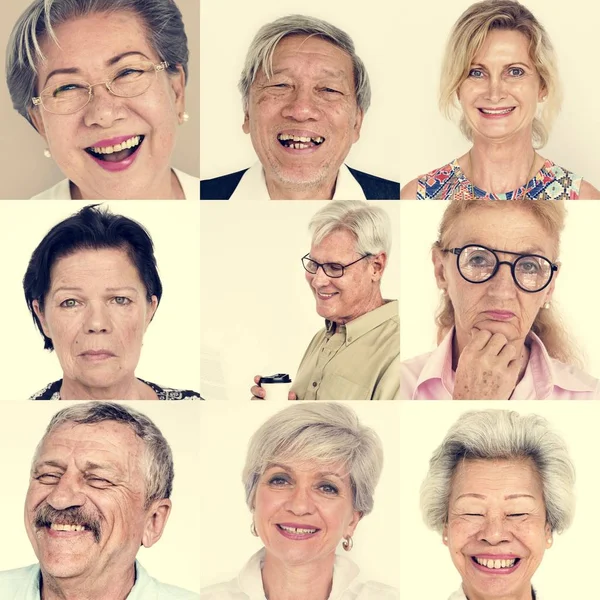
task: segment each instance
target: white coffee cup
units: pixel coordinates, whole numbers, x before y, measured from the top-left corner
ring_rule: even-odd
[[[279,373],[274,375],[261,377],[259,381],[259,385],[265,392],[265,396],[264,400],[273,401],[287,401],[289,392],[291,387],[291,380],[288,374]]]

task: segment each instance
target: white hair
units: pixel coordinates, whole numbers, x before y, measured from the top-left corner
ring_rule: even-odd
[[[551,429],[545,418],[534,414],[522,415],[514,411],[491,409],[480,411],[471,411],[462,415],[450,429],[441,444],[432,455],[428,473],[421,487],[421,510],[425,523],[431,528],[441,533],[448,520],[448,508],[454,473],[458,464],[465,460],[507,460],[530,459],[534,465],[541,480],[546,511],[546,520],[552,531],[561,532],[568,528],[572,521],[575,507],[574,487],[575,471],[563,439]]]
[[[364,515],[370,513],[374,504],[373,495],[383,467],[383,452],[381,442],[374,430],[361,424],[353,410],[342,404],[325,402],[321,403],[298,403],[277,413],[271,417],[255,432],[250,441],[242,477],[245,488],[247,506],[253,511],[258,480],[272,463],[292,461],[327,463],[338,462],[343,463],[350,477],[354,509]]]

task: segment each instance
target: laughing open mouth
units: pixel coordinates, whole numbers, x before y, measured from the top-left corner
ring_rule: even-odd
[[[128,158],[138,151],[141,146],[145,136],[141,135],[136,135],[120,143],[113,146],[93,147],[84,148],[86,152],[96,159],[108,162],[119,162]]]
[[[479,108],[478,110],[484,114],[493,116],[496,115],[505,115],[510,113],[514,111],[515,107],[508,107],[510,108],[498,109],[493,109]]]
[[[288,134],[280,134],[276,137],[281,145],[288,148],[303,149],[314,147],[321,145],[325,140],[325,138],[318,136],[314,137],[296,136]]]
[[[473,556],[472,560],[478,564],[489,569],[494,569],[511,568],[515,566],[520,560],[520,558],[508,559],[488,559],[480,558]]]

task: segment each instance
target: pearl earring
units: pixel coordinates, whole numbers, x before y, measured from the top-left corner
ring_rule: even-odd
[[[187,123],[190,119],[190,117],[188,113],[187,112],[183,112],[180,116],[180,122],[183,123]]]
[[[52,155],[51,154],[50,150],[47,148],[45,148],[43,152],[44,156],[47,158],[51,158]]]
[[[448,536],[444,536],[444,541],[448,542],[446,541],[448,541]]]
[[[547,310],[548,309],[549,309],[551,305],[548,301],[543,304],[543,308]]]

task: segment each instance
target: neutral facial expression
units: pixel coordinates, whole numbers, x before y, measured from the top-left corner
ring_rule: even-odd
[[[343,537],[352,535],[360,517],[359,513],[353,509],[351,484],[349,476],[340,464],[311,463],[274,464],[268,467],[258,482],[255,499],[254,520],[257,531],[269,553],[286,564],[304,564],[333,557],[337,546]]]
[[[254,148],[265,170],[267,181],[272,180],[297,188],[317,186],[330,180],[335,181],[339,169],[354,142],[358,140],[363,116],[356,103],[352,59],[342,49],[317,36],[289,35],[279,42],[273,54],[273,75],[269,80],[262,71],[257,76],[250,90],[249,106],[243,126],[244,132],[250,133]]]
[[[320,316],[340,324],[350,321],[375,308],[380,294],[379,282],[383,273],[386,257],[383,252],[374,257],[369,257],[346,268],[342,277],[336,278],[328,277],[320,267],[315,274],[305,272],[306,279],[316,300],[316,310]],[[331,232],[320,243],[311,245],[309,257],[320,263],[338,263],[344,266],[362,257],[356,250],[356,239],[346,228]]]
[[[84,198],[131,198],[148,197],[154,183],[170,176],[170,163],[179,116],[184,110],[184,81],[183,72],[172,76],[160,71],[147,91],[133,98],[121,98],[110,93],[104,85],[95,86],[90,104],[72,114],[52,114],[39,106],[32,109],[30,113],[39,131],[45,138],[53,158],[66,176],[76,185]],[[46,37],[41,46],[47,60],[39,65],[37,91],[82,82],[93,84],[111,79],[118,72],[144,61],[159,64],[161,60],[148,42],[144,24],[138,16],[128,11],[120,11],[113,13],[101,13],[70,20],[54,28],[60,47],[52,40]],[[142,143],[122,150],[114,147],[128,142],[135,144],[137,137]],[[90,148],[102,149],[102,153],[92,152]],[[111,148],[116,152],[106,153]]]
[[[474,284],[464,280],[458,271],[455,255],[450,253],[443,254],[436,250],[433,256],[438,287],[446,289],[454,308],[456,331],[460,348],[464,347],[473,327],[504,335],[509,341],[524,340],[530,330],[536,316],[543,304],[551,299],[558,271],[554,276],[549,286],[537,293],[524,292],[517,287],[512,277],[509,265],[500,265],[497,274],[486,282]],[[500,209],[485,208],[471,210],[459,216],[448,237],[447,248],[460,248],[470,243],[483,245],[489,248],[514,252],[540,254],[555,263],[554,248],[555,244],[535,216],[522,208],[506,206]],[[519,257],[498,253],[499,260],[512,262]]]
[[[492,30],[487,36],[481,48],[474,58],[468,76],[459,88],[458,94],[465,118],[476,136],[497,141],[508,139],[521,133],[531,140],[532,124],[537,111],[537,103],[541,101],[545,91],[541,84],[540,78],[529,54],[529,42],[525,34],[512,30]]]
[[[42,571],[58,578],[92,577],[106,574],[106,570],[121,573],[124,565],[132,565],[140,544],[151,545],[147,529],[151,509],[145,510],[145,487],[141,464],[143,452],[143,443],[126,424],[106,420],[97,424],[81,425],[66,423],[53,430],[44,440],[34,461],[25,507],[25,524],[30,541],[40,562]]]
[[[80,250],[71,255],[58,259],[52,268],[50,289],[45,300],[44,312],[36,310],[47,336],[51,338],[63,370],[63,377],[90,388],[98,389],[107,388],[133,378],[140,354],[143,336],[157,306],[156,295],[148,302],[145,287],[136,269],[125,251],[120,249],[102,249],[98,250]]]
[[[531,578],[542,560],[545,549],[551,546],[551,531],[547,524],[542,485],[538,472],[530,459],[520,460],[477,460],[464,460],[459,464],[453,477],[449,502],[448,522],[444,532],[454,565],[461,574],[466,595],[470,598],[523,598],[530,596]]]

